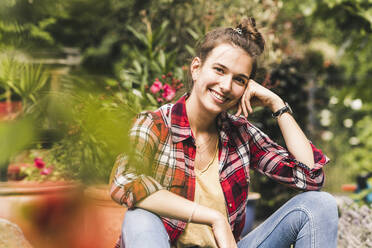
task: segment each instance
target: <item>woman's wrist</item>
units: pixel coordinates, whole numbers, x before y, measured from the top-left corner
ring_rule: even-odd
[[[201,205],[198,204],[193,214],[193,218],[192,218],[191,222],[202,224],[206,224],[210,226],[212,226],[216,223],[224,219],[224,216],[218,211],[214,209]]]
[[[283,100],[278,96],[273,99],[272,100],[269,107],[273,113],[277,112],[279,110],[284,107],[285,107],[285,104]]]

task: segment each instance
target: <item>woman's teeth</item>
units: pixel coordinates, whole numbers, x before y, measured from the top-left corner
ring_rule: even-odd
[[[223,97],[217,93],[212,90],[209,91],[211,92],[213,96],[222,101],[225,101],[226,99],[227,98]]]

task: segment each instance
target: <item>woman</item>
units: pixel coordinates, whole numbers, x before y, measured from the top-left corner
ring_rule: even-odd
[[[308,192],[297,195],[279,209],[261,225],[246,236],[239,240],[244,223],[249,181],[249,169],[254,169],[274,179],[291,187],[312,191],[320,190],[325,177],[322,168],[328,161],[327,157],[310,143],[292,116],[290,107],[279,96],[252,80],[255,74],[257,57],[264,51],[264,40],[256,28],[254,18],[242,20],[237,28],[218,28],[208,33],[198,47],[197,56],[191,62],[190,69],[192,80],[192,91],[180,98],[175,104],[165,105],[153,112],[140,113],[131,131],[131,135],[136,153],[136,166],[140,160],[142,173],[130,167],[125,157],[120,157],[117,162],[118,166],[111,190],[111,195],[114,200],[128,208],[123,225],[121,247],[208,247],[289,247],[292,243],[298,247],[336,247],[338,215],[335,201],[329,194],[321,192]],[[253,111],[252,104],[258,104],[271,109],[281,130],[288,150],[278,145],[246,119]],[[233,115],[227,113],[228,110],[237,106],[237,113]]]

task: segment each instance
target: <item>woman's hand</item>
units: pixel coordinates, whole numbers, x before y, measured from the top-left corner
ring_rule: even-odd
[[[237,243],[236,245],[235,239],[232,233],[231,228],[228,222],[225,217],[221,214],[220,217],[215,220],[212,224],[212,228],[216,242],[219,248],[237,248]]]
[[[235,115],[239,116],[242,112],[246,118],[249,114],[253,112],[252,106],[260,106],[269,107],[273,113],[285,106],[283,101],[278,95],[251,79],[248,84],[244,92],[238,105],[238,109]]]

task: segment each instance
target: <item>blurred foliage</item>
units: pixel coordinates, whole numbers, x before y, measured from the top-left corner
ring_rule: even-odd
[[[0,122],[0,165],[1,167],[6,166],[9,161],[9,158],[18,154],[19,152],[28,147],[33,140],[36,134],[34,129],[32,127],[32,120],[28,119],[20,119],[20,120],[9,122]]]
[[[356,175],[358,174],[372,172],[372,153],[371,155],[372,147],[372,117],[369,115],[363,117],[356,125],[356,134],[355,138],[356,138],[358,142],[352,150],[348,153],[343,156],[348,164],[352,165],[351,168],[353,174]],[[369,106],[372,107],[372,105]]]
[[[121,152],[129,149],[127,133],[135,114],[130,108],[126,98],[124,101],[121,92],[112,92],[108,91],[104,92],[95,86],[91,79],[72,76],[67,76],[63,80],[64,83],[60,90],[52,96],[55,104],[53,108],[62,113],[54,117],[53,128],[60,131],[60,135],[61,139],[53,142],[52,147],[50,151],[58,163],[65,165],[67,170],[76,175],[86,183],[107,183],[113,165],[116,157]],[[80,86],[81,82],[86,85]],[[101,80],[108,81],[106,78]]]

